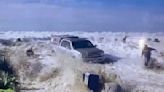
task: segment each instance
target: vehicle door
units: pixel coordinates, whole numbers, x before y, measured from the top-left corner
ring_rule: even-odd
[[[68,57],[71,50],[71,45],[70,41],[64,40],[62,41],[61,42],[61,46],[60,50],[62,51],[60,51],[63,56]]]

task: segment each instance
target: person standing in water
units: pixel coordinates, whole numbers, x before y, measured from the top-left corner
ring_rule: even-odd
[[[157,51],[156,49],[149,47],[146,45],[145,45],[142,51],[142,56],[144,56],[144,65],[147,66],[148,66],[151,60],[151,51],[154,51],[152,50]]]

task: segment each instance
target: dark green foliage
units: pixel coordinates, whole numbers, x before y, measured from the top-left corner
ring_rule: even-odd
[[[5,54],[1,52],[0,55],[0,89],[3,90],[9,90],[7,89],[15,90],[17,85],[15,74],[12,68],[8,62],[5,58]],[[15,92],[13,91],[0,91],[1,92]]]

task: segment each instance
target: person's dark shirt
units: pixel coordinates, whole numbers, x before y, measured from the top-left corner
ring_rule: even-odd
[[[150,57],[151,56],[151,52],[152,50],[156,50],[156,49],[149,47],[145,48],[142,50],[142,55],[144,55],[146,57]]]

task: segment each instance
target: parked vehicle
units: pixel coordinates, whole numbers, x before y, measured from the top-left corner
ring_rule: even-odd
[[[105,58],[104,55],[104,51],[97,48],[95,44],[94,46],[88,39],[84,38],[80,38],[76,36],[64,35],[60,35],[58,36],[56,35],[52,37],[51,40],[53,43],[60,47],[61,48],[58,48],[62,50],[60,51],[63,55],[66,54],[67,54],[67,56],[71,55],[71,56],[76,58],[80,58],[85,62],[100,63],[102,63],[103,62]],[[77,54],[78,52],[78,56]]]

